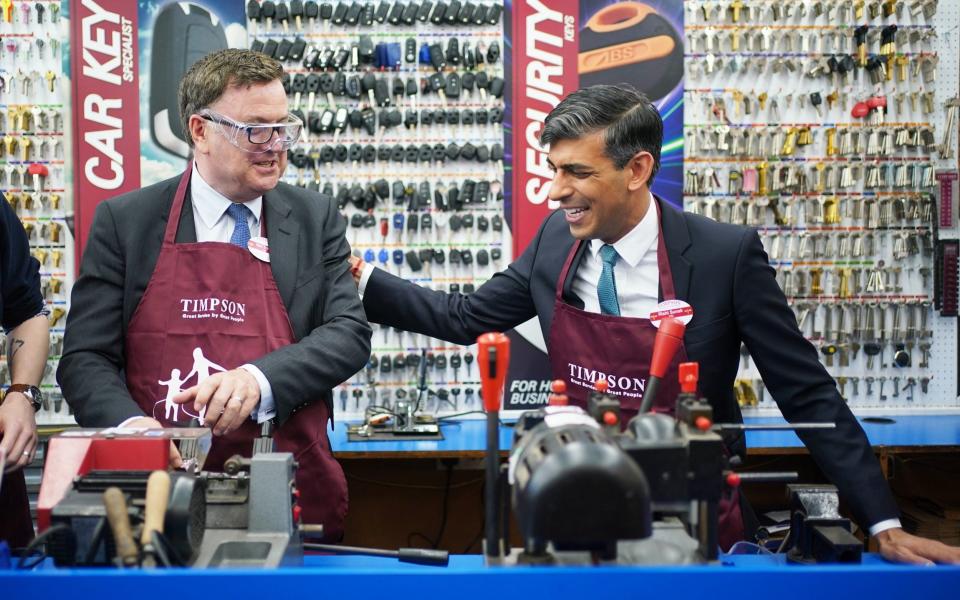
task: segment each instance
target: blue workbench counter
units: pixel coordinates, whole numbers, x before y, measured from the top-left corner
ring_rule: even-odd
[[[431,452],[455,454],[481,452],[485,443],[485,420],[471,420],[449,421],[442,425],[443,441],[417,442],[403,441],[347,442],[345,423],[338,423],[331,433],[331,442],[338,455],[348,457],[355,453],[359,455],[370,453],[398,454]],[[873,447],[903,447],[914,446],[939,447],[960,446],[960,415],[904,415],[890,417],[894,423],[876,423],[859,419]],[[747,435],[748,448],[755,449],[782,448],[800,448],[803,444],[792,431],[749,431]],[[510,449],[513,429],[501,426],[500,439],[501,450]],[[746,419],[746,423],[785,423],[781,417],[755,417]]]
[[[671,600],[766,596],[778,600],[823,600],[827,598],[955,600],[960,596],[960,567],[924,568],[890,564],[873,555],[865,555],[863,565],[805,567],[784,564],[782,556],[726,556],[720,566],[678,567],[485,568],[479,555],[455,555],[447,568],[402,564],[391,559],[360,557],[308,556],[303,567],[272,570],[188,570],[142,571],[92,570],[0,571],[0,598],[24,600],[58,598],[106,600],[111,597],[138,600],[189,598],[211,592],[222,598],[292,599],[297,598],[404,598],[456,600],[471,598],[535,599],[573,598],[603,599],[636,598]]]

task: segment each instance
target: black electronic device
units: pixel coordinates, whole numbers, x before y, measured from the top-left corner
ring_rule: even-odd
[[[648,386],[641,411],[621,430],[620,397],[607,393],[606,382],[599,378],[588,404],[589,410],[567,405],[563,381],[555,382],[550,406],[523,413],[515,426],[506,478],[524,547],[519,551],[486,551],[488,564],[511,566],[515,564],[697,564],[717,559],[720,501],[744,481],[785,482],[796,480],[796,473],[733,473],[735,458],[730,457],[721,434],[729,429],[761,429],[781,426],[714,424],[711,404],[696,395],[698,367],[694,362],[680,365],[681,392],[677,397],[671,414],[648,412],[656,403],[657,386]],[[795,542],[797,556],[819,555],[828,560],[855,560],[853,549],[842,530],[850,526],[836,514],[814,515],[806,505],[793,513],[806,515]],[[651,365],[669,365],[676,351],[673,335],[683,336],[683,325],[675,319],[665,319],[659,328]],[[500,506],[487,506],[486,521],[499,523]],[[488,533],[486,548],[499,548],[501,536]],[[834,423],[787,425],[796,428],[832,428]],[[502,479],[488,474],[486,486],[502,488]],[[651,367],[651,377],[662,376],[659,368]],[[491,496],[503,500],[507,494],[498,493]]]
[[[173,2],[165,5],[159,9],[154,22],[151,53],[149,109],[151,138],[157,146],[177,156],[188,158],[191,152],[179,115],[177,92],[182,77],[197,60],[214,51],[227,48],[228,44],[222,23],[201,6],[188,2]]]

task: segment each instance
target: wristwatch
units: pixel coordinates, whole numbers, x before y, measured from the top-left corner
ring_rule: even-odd
[[[11,384],[3,395],[3,400],[0,400],[1,405],[8,395],[12,392],[18,392],[24,394],[30,401],[35,411],[39,411],[43,403],[44,399],[43,393],[38,387],[27,384]]]

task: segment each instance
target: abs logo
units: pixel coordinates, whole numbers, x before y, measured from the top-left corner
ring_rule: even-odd
[[[239,323],[245,322],[246,308],[245,303],[236,302],[225,298],[197,298],[193,299],[181,298],[179,302],[182,310],[181,315],[182,319],[206,319],[210,318],[227,320]]]

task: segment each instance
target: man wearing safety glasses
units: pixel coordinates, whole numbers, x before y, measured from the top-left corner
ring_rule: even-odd
[[[249,454],[262,422],[275,419],[277,449],[294,453],[299,466],[296,478],[304,522],[323,524],[327,539],[341,538],[348,499],[344,473],[333,457],[326,433],[332,410],[331,389],[362,368],[369,356],[371,332],[347,268],[348,245],[344,237],[345,223],[331,198],[281,183],[287,160],[286,151],[298,140],[303,124],[288,113],[280,63],[262,54],[246,50],[228,49],[209,54],[190,67],[179,87],[180,116],[195,156],[182,175],[99,204],[72,297],[58,379],[81,427],[163,427],[198,421],[213,429],[214,444],[203,468],[218,471],[225,459],[236,453]],[[175,466],[181,459],[172,447],[170,460]]]

